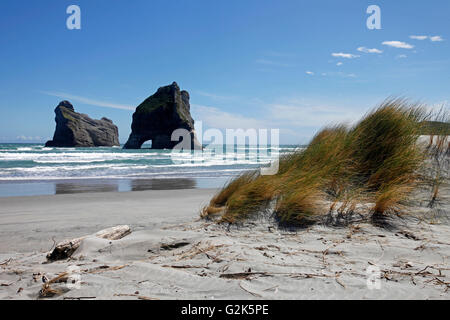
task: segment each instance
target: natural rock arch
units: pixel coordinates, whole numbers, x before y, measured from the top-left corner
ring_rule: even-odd
[[[171,85],[160,87],[157,92],[148,98],[137,107],[133,115],[132,130],[128,140],[124,146],[124,149],[140,149],[145,142],[151,140],[152,142],[152,149],[171,149],[180,142],[171,140],[172,133],[177,129],[186,129],[190,134],[191,149],[201,149],[202,147],[195,136],[194,123],[190,113],[189,92],[181,90],[175,81]]]

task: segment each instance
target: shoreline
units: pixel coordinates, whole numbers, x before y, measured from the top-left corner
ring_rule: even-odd
[[[67,179],[12,180],[0,180],[0,199],[11,197],[55,195],[68,194],[91,193],[118,192],[128,192],[158,190],[206,189],[221,188],[231,177],[203,177],[201,178],[95,178],[83,179],[79,178]]]

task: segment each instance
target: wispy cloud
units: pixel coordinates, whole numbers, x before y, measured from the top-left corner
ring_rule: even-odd
[[[63,99],[71,100],[73,102],[78,102],[94,106],[112,108],[116,109],[129,110],[135,110],[135,107],[129,105],[125,105],[108,102],[89,98],[71,94],[62,92],[57,92],[39,91],[42,93],[51,96],[57,97]]]
[[[305,73],[309,75],[314,75],[314,72],[310,71],[306,71]]]
[[[270,119],[281,124],[286,127],[300,127],[311,126],[318,127],[332,124],[338,122],[352,122],[357,120],[364,112],[364,110],[356,112],[354,110],[346,108],[342,106],[331,106],[320,104],[312,104],[294,100],[283,103],[278,103],[270,105]]]
[[[380,49],[372,48],[361,47],[357,48],[358,51],[366,53],[375,53],[380,54],[384,51],[378,50]]]
[[[356,55],[348,53],[344,53],[340,52],[341,53],[332,53],[333,58],[334,57],[338,57],[342,58],[351,59],[361,57],[358,55]]]
[[[313,136],[317,129],[324,126],[343,122],[348,123],[352,123],[358,120],[367,110],[364,105],[370,106],[371,101],[355,104],[350,104],[346,101],[328,103],[324,101],[317,101],[308,99],[303,97],[299,98],[293,97],[280,97],[271,102],[261,101],[258,103],[257,112],[250,116],[239,112],[231,111],[226,111],[213,106],[201,105],[193,104],[191,110],[197,124],[202,121],[204,130],[210,128],[216,128],[224,132],[224,129],[267,129],[276,128],[280,129],[280,135],[281,143],[306,143]]]
[[[410,49],[414,48],[414,46],[405,42],[399,41],[385,41],[381,43],[384,45],[390,46],[392,47],[406,49]]]
[[[215,100],[226,101],[235,99],[236,98],[232,96],[218,95],[214,93],[211,93],[203,91],[196,91],[195,93],[202,96]]]
[[[431,39],[430,40],[433,42],[440,42],[444,40],[441,36],[433,36],[429,38]]]
[[[403,54],[399,54],[401,55],[397,55],[396,58],[399,59],[403,58],[407,58],[407,55]]]
[[[338,77],[347,78],[356,78],[357,76],[356,74],[352,73],[347,73],[340,71],[330,71],[332,72],[321,73],[322,76]]]
[[[203,130],[210,128],[217,128],[223,132],[226,129],[268,129],[275,128],[280,129],[280,138],[282,143],[307,143],[319,127],[341,121],[347,121],[351,122],[357,119],[362,112],[352,110],[338,106],[331,107],[318,104],[311,104],[296,100],[289,100],[281,99],[284,101],[268,104],[263,102],[259,108],[260,110],[255,117],[251,117],[241,114],[233,112],[227,112],[211,106],[200,105],[192,104],[192,112],[197,124],[202,120]]]
[[[424,35],[411,35],[410,38],[416,40],[424,40],[428,38],[428,36]]]
[[[418,35],[411,35],[410,38],[416,40],[424,40],[428,39],[433,42],[440,42],[444,40],[441,36],[436,36]]]
[[[358,110],[356,113],[354,108],[349,108],[342,105],[329,105],[325,103],[316,102],[293,98],[291,99],[281,98],[272,103],[264,103],[259,106],[260,111],[257,118],[250,117],[237,113],[224,111],[212,106],[199,105],[193,104],[192,109],[196,119],[201,121],[208,126],[221,129],[228,128],[233,129],[240,128],[244,129],[253,128],[262,128],[279,127],[277,128],[320,126],[331,124],[337,121],[351,122],[360,118],[360,115],[364,114],[365,110]]]
[[[233,129],[268,128],[269,124],[265,120],[253,118],[248,117],[240,114],[223,111],[215,107],[200,105],[192,104],[192,112],[196,115],[195,119],[202,121],[206,126],[214,128],[223,129]]]
[[[344,64],[341,62],[339,62],[335,65],[340,66]]]

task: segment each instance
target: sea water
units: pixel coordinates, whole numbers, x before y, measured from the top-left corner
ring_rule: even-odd
[[[174,154],[169,150],[141,149],[137,150],[125,150],[120,147],[70,148],[48,148],[41,144],[0,144],[0,196],[37,195],[82,192],[129,191],[137,191],[151,189],[198,188],[217,188],[222,186],[231,178],[247,170],[251,170],[266,165],[272,161],[274,154],[282,155],[293,151],[301,146],[283,145],[278,147],[236,146],[232,148],[224,148],[223,154],[219,155],[207,147],[203,152]]]

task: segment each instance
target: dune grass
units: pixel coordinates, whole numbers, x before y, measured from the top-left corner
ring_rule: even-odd
[[[249,218],[269,208],[274,209],[275,216],[280,223],[291,225],[303,225],[316,222],[334,210],[342,214],[353,212],[358,203],[372,203],[371,215],[380,216],[402,213],[402,205],[421,180],[420,172],[428,153],[416,143],[423,129],[423,124],[430,116],[421,105],[411,103],[402,99],[391,99],[385,101],[353,126],[338,125],[327,127],[318,132],[306,148],[281,157],[278,174],[270,176],[259,175],[259,171],[247,172],[233,180],[218,193],[202,211],[203,218],[218,214],[220,222],[236,223]]]

